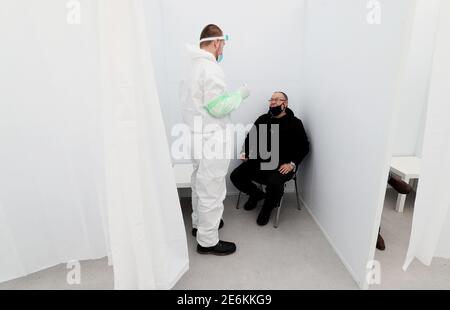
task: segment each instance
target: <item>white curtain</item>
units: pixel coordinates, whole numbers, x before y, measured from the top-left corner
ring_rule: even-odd
[[[448,84],[450,77],[450,40],[450,1],[441,1],[439,24],[437,34],[428,104],[427,119],[423,146],[422,169],[415,206],[411,238],[407,257],[404,267],[405,271],[415,258],[427,265],[431,265],[433,257],[450,258],[450,120],[450,88]]]
[[[116,288],[155,288],[170,289],[188,268],[187,243],[170,159],[169,148],[166,136],[153,73],[142,0],[99,0],[100,43],[102,102],[104,107],[106,152],[107,194],[111,246],[114,265]]]
[[[159,103],[155,88],[141,0],[90,0],[72,1],[50,0],[3,0],[0,9],[0,145],[0,282],[23,276],[67,261],[92,259],[110,256],[114,265],[115,287],[126,289],[151,289],[170,288],[187,268],[188,263],[185,234],[166,141]]]

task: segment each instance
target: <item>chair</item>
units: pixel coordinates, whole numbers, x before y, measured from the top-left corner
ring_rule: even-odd
[[[298,171],[296,171],[292,179],[287,182],[283,185],[285,189],[289,181],[294,181],[295,185],[296,195],[296,198],[299,212],[300,210],[301,212],[302,208],[298,191],[298,186],[297,182],[298,176]],[[280,200],[276,208],[278,209],[274,225],[274,228],[278,229],[279,225],[279,219],[281,211],[284,196],[284,192],[283,195]],[[239,209],[240,200],[242,192],[239,192],[238,199],[236,207],[236,209]],[[262,191],[263,184],[258,183]]]

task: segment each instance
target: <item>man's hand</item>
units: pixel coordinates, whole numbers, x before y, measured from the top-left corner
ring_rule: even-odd
[[[285,164],[281,166],[279,170],[280,173],[285,175],[288,174],[294,170],[294,166],[290,164]]]
[[[248,161],[248,158],[247,158],[245,153],[242,153],[240,156],[240,160],[244,161],[244,162]]]

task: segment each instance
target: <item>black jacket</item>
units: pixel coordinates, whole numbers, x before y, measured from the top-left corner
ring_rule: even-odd
[[[263,115],[257,119],[251,131],[247,136],[244,146],[244,150],[246,157],[259,162],[269,162],[270,159],[265,160],[261,159],[261,150],[258,153],[258,148],[261,149],[259,139],[260,139],[261,125],[265,125],[268,129],[267,140],[267,151],[271,151],[271,137],[270,130],[274,124],[279,124],[279,166],[292,162],[299,166],[302,161],[309,152],[309,142],[302,122],[294,114],[292,110],[286,109],[287,115],[279,119],[271,117],[270,113]],[[249,136],[253,134],[256,138],[257,135],[257,149],[255,151],[256,144],[249,145]],[[266,148],[262,147],[262,152],[264,152]],[[257,134],[254,133],[256,129]]]

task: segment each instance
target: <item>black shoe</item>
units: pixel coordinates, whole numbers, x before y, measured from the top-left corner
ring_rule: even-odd
[[[219,241],[217,245],[212,247],[203,247],[199,245],[197,245],[197,252],[200,254],[210,254],[220,256],[224,256],[232,254],[236,251],[236,246],[234,243],[230,242],[223,241]]]
[[[384,239],[382,238],[381,234],[378,234],[377,245],[376,243],[376,248],[381,251],[385,251],[386,248]]]
[[[250,211],[256,208],[257,205],[260,200],[264,199],[265,195],[264,192],[257,192],[259,193],[255,195],[251,195],[248,200],[244,206],[244,209],[248,211]]]
[[[263,226],[267,225],[270,219],[272,211],[274,208],[271,206],[264,205],[258,216],[257,220],[257,224],[261,226]]]
[[[197,228],[193,228],[192,230],[192,234],[195,238],[197,235],[198,228],[197,230]],[[219,229],[220,229],[224,226],[224,222],[222,219],[220,222]]]

